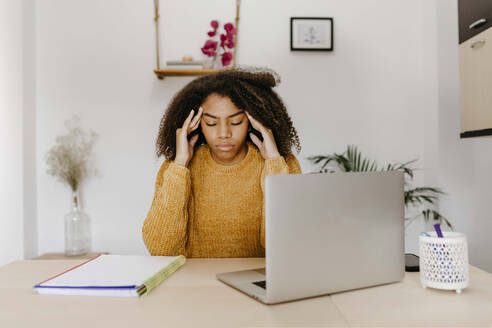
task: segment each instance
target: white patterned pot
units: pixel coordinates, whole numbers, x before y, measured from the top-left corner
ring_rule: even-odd
[[[421,283],[424,288],[429,287],[448,290],[456,290],[457,293],[461,293],[461,290],[468,287],[469,281],[468,256],[468,250],[466,237],[464,234],[455,232],[443,232],[443,238],[439,238],[435,231],[427,232],[431,237],[420,235],[419,239],[420,257],[419,262]]]

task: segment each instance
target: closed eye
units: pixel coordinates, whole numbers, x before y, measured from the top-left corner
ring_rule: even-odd
[[[236,126],[242,124],[243,121],[236,123],[231,123],[231,125],[235,125]],[[207,126],[216,126],[216,123],[212,124],[206,123]]]

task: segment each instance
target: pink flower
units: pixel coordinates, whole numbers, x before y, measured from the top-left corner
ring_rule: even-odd
[[[225,42],[225,46],[227,46],[229,48],[233,48],[234,46],[234,41],[231,39],[227,39]]]
[[[213,22],[212,20],[210,24],[213,28],[213,31],[209,31],[207,34],[211,37],[215,36],[218,28],[219,26],[219,24],[217,20],[213,20]]]
[[[234,36],[236,33],[236,29],[235,28],[231,28],[233,29],[226,33],[229,35]]]
[[[225,52],[221,55],[221,59],[223,66],[227,66],[231,63],[232,59],[232,54],[229,52]]]
[[[228,23],[224,25],[224,33],[220,34],[218,41],[217,38],[207,40],[201,50],[204,54],[210,57],[218,56],[220,54],[222,63],[223,66],[228,66],[232,62],[233,56],[231,52],[227,51],[227,49],[231,49],[235,47],[234,37],[237,32],[232,23]],[[217,36],[217,31],[219,27],[219,23],[216,19],[210,22],[210,24],[214,30],[207,32],[207,35],[211,38]],[[219,53],[223,51],[222,55]],[[223,50],[219,50],[222,48]]]
[[[231,23],[226,23],[224,26],[224,28],[228,35],[229,34],[233,34],[235,33],[235,29],[233,24]]]
[[[207,40],[205,43],[205,44],[201,49],[202,52],[206,55],[210,57],[212,57],[214,56],[217,49],[218,42],[211,40]]]
[[[233,48],[234,46],[233,36],[229,34],[226,35],[222,34],[220,36],[220,46],[224,48],[225,46],[229,48]]]
[[[226,35],[222,34],[220,36],[220,46],[223,47],[224,47],[224,44],[226,40]]]

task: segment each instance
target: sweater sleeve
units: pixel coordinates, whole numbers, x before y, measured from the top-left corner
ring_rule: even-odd
[[[143,224],[142,231],[143,240],[148,250],[151,255],[170,256],[175,256],[180,254],[185,255],[185,248],[188,236],[187,232],[188,218],[189,220],[188,206],[191,199],[191,178],[189,169],[185,167],[178,165],[171,161],[166,160],[162,165],[157,175],[155,187],[155,192],[151,207]]]
[[[264,196],[265,188],[265,178],[267,175],[284,174],[300,174],[302,173],[300,165],[296,157],[292,155],[288,155],[285,160],[282,156],[277,158],[265,160],[265,165],[262,172],[261,177],[261,188]],[[260,231],[260,242],[262,247],[265,248],[265,203],[263,200],[262,215],[262,221]]]

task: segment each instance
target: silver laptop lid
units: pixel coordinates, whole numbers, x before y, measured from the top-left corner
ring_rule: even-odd
[[[371,173],[346,173],[287,175],[272,175],[266,177],[265,188],[265,216],[266,270],[267,300],[271,302],[278,302],[387,283],[401,280],[404,275],[404,181],[402,172],[375,172]]]

